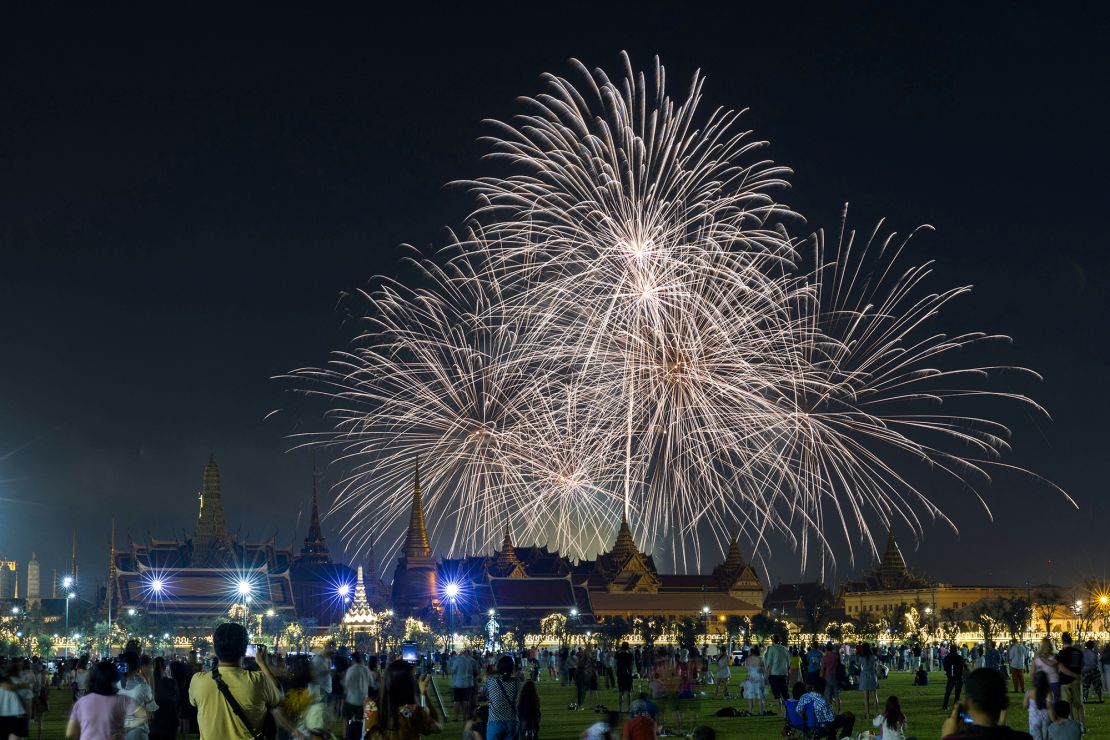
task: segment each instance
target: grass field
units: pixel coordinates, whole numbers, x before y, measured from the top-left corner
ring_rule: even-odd
[[[909,673],[894,673],[880,683],[879,697],[883,702],[890,693],[898,696],[909,722],[909,734],[925,740],[939,738],[939,730],[945,715],[940,709],[944,686],[942,673],[936,672],[930,675],[930,684],[925,687],[914,687]],[[590,711],[568,711],[567,707],[575,699],[573,687],[561,687],[557,682],[541,680],[539,685],[542,707],[541,737],[545,740],[572,740],[578,738],[586,727],[598,719],[598,715]],[[711,715],[724,706],[746,708],[746,701],[701,698],[697,723],[708,725],[716,729],[718,738],[759,739],[779,738],[782,719],[775,717],[716,718]],[[69,691],[51,690],[51,709],[45,720],[43,738],[62,740],[69,707]],[[1088,704],[1088,740],[1110,740],[1110,704]],[[864,718],[861,692],[843,692],[843,709],[857,714],[856,733],[870,725],[870,718]],[[1018,694],[1011,694],[1009,725],[1025,731],[1028,724]],[[457,739],[461,733],[461,723],[449,722],[442,736]],[[616,708],[616,691],[602,689],[601,703]],[[450,688],[445,679],[438,679],[444,701],[450,702]]]

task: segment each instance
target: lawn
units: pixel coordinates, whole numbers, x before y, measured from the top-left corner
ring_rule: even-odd
[[[910,724],[909,733],[924,740],[938,738],[940,726],[945,716],[940,710],[944,687],[942,673],[933,672],[928,687],[914,687],[909,673],[894,673],[880,683],[880,701],[893,693],[899,697]],[[557,682],[541,680],[539,686],[543,710],[541,733],[542,740],[573,740],[579,737],[584,729],[599,717],[591,711],[568,711],[567,707],[574,699],[573,688],[560,686]],[[774,717],[717,718],[712,714],[726,705],[746,709],[746,702],[701,698],[698,723],[708,725],[716,729],[719,738],[778,738],[782,720]],[[64,737],[64,728],[69,706],[69,691],[51,690],[52,708],[45,721],[43,738],[58,740]],[[1088,733],[1084,740],[1110,740],[1110,709],[1107,704],[1088,704]],[[862,716],[862,693],[846,691],[843,695],[843,709],[857,714],[856,733],[870,725]],[[1026,716],[1017,694],[1011,694],[1010,726],[1024,730],[1027,726]],[[449,722],[443,736],[456,739],[461,733],[461,723]],[[601,703],[616,707],[616,691],[602,689]],[[450,701],[450,688],[445,679],[438,680],[445,701]]]

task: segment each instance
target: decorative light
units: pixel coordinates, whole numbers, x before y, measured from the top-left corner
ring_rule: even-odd
[[[20,611],[19,607],[15,606],[14,605],[11,609],[11,613],[14,615],[19,615]]]
[[[573,617],[577,617],[579,612],[577,608],[571,608],[570,611],[570,616]]]
[[[702,612],[707,615],[710,613],[710,609],[709,605],[704,605],[702,608]]]
[[[1099,600],[1100,604],[1105,606],[1109,601],[1110,603],[1110,598],[1106,595],[1100,595]]]
[[[265,613],[267,617],[274,617],[276,613],[274,609],[270,608]]]
[[[452,582],[448,582],[444,588],[444,592],[448,599],[453,601],[458,597],[460,590],[458,583]]]
[[[136,614],[136,609],[132,608],[128,608],[127,612],[129,616],[135,616]]]
[[[488,610],[488,614],[490,617],[494,617],[496,612],[495,613],[495,609],[492,608]]]

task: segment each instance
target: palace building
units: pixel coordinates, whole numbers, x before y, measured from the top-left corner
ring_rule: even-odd
[[[118,614],[127,609],[140,609],[147,613],[186,617],[216,617],[227,615],[236,605],[315,620],[322,626],[340,621],[355,586],[355,574],[348,566],[332,562],[321,530],[314,484],[310,530],[299,555],[277,545],[273,538],[260,542],[242,542],[228,532],[225,525],[219,467],[211,456],[204,469],[197,521],[191,538],[167,540],[149,538],[143,542],[129,541],[124,548],[116,550],[114,532],[111,546],[108,584],[103,597],[102,610]]]
[[[962,609],[980,601],[1002,597],[1028,597],[1028,589],[1008,586],[957,585],[927,580],[909,570],[891,529],[888,533],[884,554],[876,570],[860,579],[844,583],[841,592],[841,600],[846,616],[853,618],[864,612],[884,613],[892,611],[901,605],[916,606],[938,614],[941,609]]]
[[[762,610],[764,589],[751,566],[743,558],[734,538],[724,560],[706,575],[679,575],[660,573],[652,556],[638,549],[627,521],[622,520],[612,548],[595,559],[575,561],[544,546],[516,546],[507,529],[499,550],[490,554],[437,560],[429,544],[422,507],[422,493],[418,469],[415,476],[409,526],[394,574],[391,605],[401,614],[423,615],[448,607],[456,610],[463,623],[479,624],[490,608],[502,615],[533,621],[553,612],[572,613],[584,624],[597,618],[655,616],[675,618],[703,617],[707,606],[715,621],[730,616],[753,616]],[[450,605],[445,603],[448,583],[457,587],[458,594]]]

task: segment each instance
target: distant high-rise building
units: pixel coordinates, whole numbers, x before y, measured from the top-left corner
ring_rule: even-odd
[[[33,553],[31,558],[27,565],[27,584],[26,597],[29,602],[36,603],[41,600],[40,564],[35,553]]]
[[[0,599],[15,599],[18,595],[18,582],[17,561],[0,560]]]

